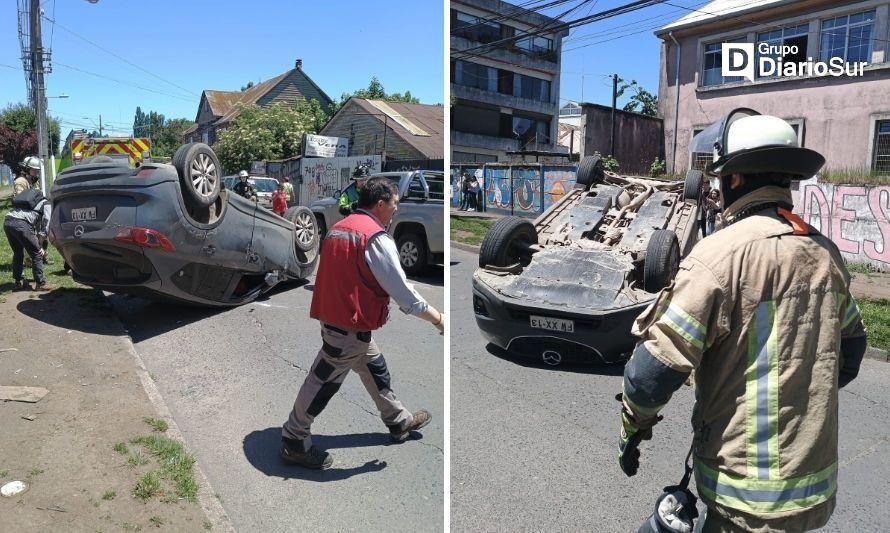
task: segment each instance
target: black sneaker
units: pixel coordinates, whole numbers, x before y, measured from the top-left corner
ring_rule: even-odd
[[[397,426],[390,427],[390,432],[392,440],[396,442],[402,442],[406,440],[412,431],[415,431],[420,429],[427,425],[431,420],[431,414],[425,410],[419,410],[413,414],[413,420],[411,424],[400,430]]]
[[[287,463],[300,466],[311,469],[326,469],[331,467],[333,460],[330,454],[313,446],[307,451],[302,451],[302,444],[299,440],[282,438],[282,445],[280,449],[280,457]]]
[[[22,280],[15,280],[14,282],[13,291],[18,291],[29,290],[31,289],[30,284]]]

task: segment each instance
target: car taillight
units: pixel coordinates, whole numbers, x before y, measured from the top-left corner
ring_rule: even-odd
[[[120,230],[114,238],[117,241],[135,244],[141,247],[152,248],[158,248],[168,252],[174,252],[175,248],[171,241],[164,235],[158,231],[146,228],[128,227]]]

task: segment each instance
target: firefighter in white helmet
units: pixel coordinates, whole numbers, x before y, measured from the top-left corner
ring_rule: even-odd
[[[41,165],[40,159],[36,156],[27,156],[21,164],[22,173],[14,181],[14,195],[34,186],[39,178]]]
[[[698,135],[693,144],[713,148],[714,159],[706,171],[719,178],[725,206],[726,228],[699,243],[683,261],[674,280],[638,318],[632,330],[641,339],[625,369],[618,465],[632,477],[639,467],[639,443],[652,437],[652,428],[660,419],[658,413],[693,371],[696,399],[693,415],[693,452],[697,491],[707,507],[699,531],[804,531],[825,526],[834,509],[837,486],[838,456],[838,390],[856,377],[867,344],[858,306],[849,292],[850,276],[836,245],[792,212],[791,181],[813,177],[825,161],[816,151],[799,147],[796,134],[785,120],[739,108]]]

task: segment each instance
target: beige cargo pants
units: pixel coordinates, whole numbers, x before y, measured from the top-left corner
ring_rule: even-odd
[[[305,451],[312,447],[310,427],[315,417],[319,415],[339,389],[350,370],[357,372],[380,412],[382,420],[392,430],[402,430],[413,422],[413,416],[399,401],[391,388],[391,378],[385,359],[372,338],[371,332],[361,332],[347,331],[330,325],[322,324],[321,329],[323,344],[299,392],[288,420],[283,426],[282,435],[288,438],[301,440]]]

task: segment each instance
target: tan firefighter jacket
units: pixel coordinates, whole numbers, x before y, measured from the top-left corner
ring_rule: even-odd
[[[695,370],[696,406],[694,413],[696,483],[700,497],[727,510],[778,520],[812,518],[824,524],[833,510],[837,476],[838,388],[841,338],[865,335],[857,305],[849,292],[850,277],[836,245],[807,225],[802,228],[809,235],[795,235],[793,227],[772,208],[744,218],[698,243],[681,265],[675,280],[636,321],[633,332],[639,336],[652,356],[670,369],[685,373]],[[737,200],[727,214],[728,220],[745,208],[770,202],[791,203],[790,189],[764,186]],[[631,412],[644,424],[647,416],[653,424],[652,412]]]

